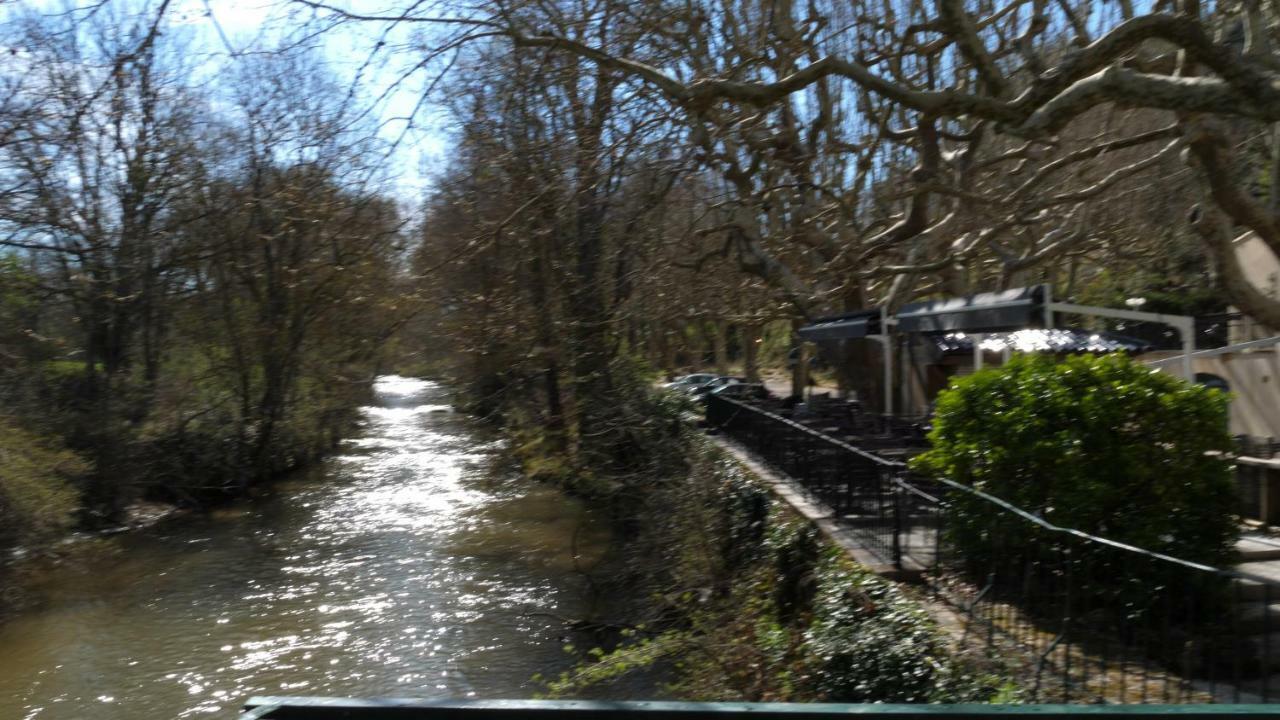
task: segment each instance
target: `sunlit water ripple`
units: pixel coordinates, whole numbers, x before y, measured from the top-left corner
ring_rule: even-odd
[[[547,615],[576,616],[583,601],[571,549],[579,526],[578,551],[594,552],[606,545],[606,530],[577,504],[547,488],[491,475],[491,459],[500,444],[471,421],[450,411],[444,389],[428,381],[392,376],[377,380],[377,406],[364,408],[361,432],[313,470],[275,485],[269,496],[199,518],[185,518],[148,531],[87,543],[58,564],[31,570],[28,608],[0,625],[0,718],[38,719],[234,717],[242,700],[251,695],[306,695],[464,697],[528,697],[536,688],[530,678],[536,673],[553,676],[569,663],[558,637],[564,630]]]

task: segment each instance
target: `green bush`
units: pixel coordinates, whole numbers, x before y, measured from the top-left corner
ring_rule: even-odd
[[[47,438],[39,436],[19,427],[13,422],[0,418],[0,546],[6,546],[51,540],[70,527],[80,502],[71,484],[87,471],[87,465],[79,456]]]
[[[829,550],[819,569],[812,622],[805,631],[804,649],[807,667],[805,688],[809,695],[827,702],[889,702],[906,703],[975,701],[983,699],[992,691],[947,654],[944,638],[928,615],[896,585],[850,564],[838,551]]]
[[[744,476],[723,470],[726,479],[720,490],[723,497],[722,505],[726,517],[727,531],[723,533],[721,553],[726,567],[730,570],[736,570],[758,559],[769,525],[769,515],[771,508],[771,495],[767,490]]]
[[[643,625],[623,636],[615,647],[589,650],[576,668],[547,683],[548,692],[558,697],[598,696],[609,684],[629,675],[632,683],[662,677],[667,695],[685,700],[811,702],[970,702],[987,700],[999,690],[995,682],[973,659],[954,652],[943,633],[908,591],[856,564],[824,539],[814,525],[771,498],[768,488],[703,438],[691,439],[685,476],[664,478],[646,501],[642,532],[627,541],[627,566],[637,574],[625,580],[626,591],[651,597]]]
[[[959,379],[938,397],[930,450],[914,459],[913,468],[942,476],[997,496],[1060,527],[1070,528],[1200,563],[1219,565],[1231,562],[1238,526],[1234,513],[1237,504],[1227,453],[1231,446],[1226,414],[1228,398],[1223,394],[1153,370],[1122,356],[1074,356],[1058,362],[1052,357],[1024,355],[1006,365]],[[987,501],[956,493],[956,519],[951,524],[954,536],[972,552],[980,552],[995,518],[1008,516]],[[1010,532],[1032,525],[1024,521],[1007,525]],[[1031,543],[1030,534],[1025,543],[1006,537],[1009,546]]]

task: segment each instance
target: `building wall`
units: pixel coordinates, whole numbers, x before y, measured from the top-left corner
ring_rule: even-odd
[[[1246,279],[1256,288],[1264,294],[1273,299],[1280,299],[1280,262],[1260,238],[1251,232],[1240,236],[1234,242],[1237,257]],[[1232,344],[1270,337],[1278,334],[1271,329],[1246,320],[1243,324],[1232,326],[1229,340]]]
[[[1193,358],[1194,372],[1217,375],[1227,381],[1232,393],[1230,426],[1232,434],[1268,438],[1280,438],[1280,350],[1271,349],[1226,354],[1204,358]],[[1153,360],[1177,356],[1174,352],[1160,352],[1143,355],[1142,360]],[[1160,369],[1180,376],[1181,363],[1170,363]]]
[[[1232,353],[1211,357],[1193,359],[1193,372],[1217,375],[1228,382],[1233,396],[1230,408],[1230,428],[1233,435],[1248,435],[1260,438],[1280,438],[1280,346],[1274,350]],[[911,403],[898,411],[907,414],[920,414],[928,411],[932,398],[939,389],[920,382],[929,378],[929,370],[938,366],[919,364],[911,376]],[[941,362],[954,366],[954,376],[968,375],[973,371],[971,357],[950,357]],[[1176,351],[1158,351],[1139,356],[1143,362],[1181,356]],[[988,367],[1002,365],[1000,354],[987,352],[983,363]],[[1180,363],[1170,363],[1160,369],[1181,377],[1182,367]]]

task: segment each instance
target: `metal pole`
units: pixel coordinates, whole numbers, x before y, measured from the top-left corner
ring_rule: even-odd
[[[1127,319],[1150,322],[1158,322],[1178,329],[1182,337],[1183,353],[1182,359],[1183,375],[1189,382],[1194,380],[1191,356],[1195,351],[1195,319],[1189,316],[1171,315],[1079,305],[1072,303],[1055,303],[1048,304],[1050,309],[1062,312],[1100,317]]]
[[[1183,353],[1182,362],[1184,378],[1189,382],[1194,382],[1194,371],[1192,361],[1192,355],[1195,351],[1195,340],[1194,319],[1189,317],[1182,321],[1179,329],[1182,336]]]
[[[908,344],[912,339],[909,335],[901,345],[901,352],[899,365],[902,369],[903,377],[902,389],[903,407],[905,413],[910,413],[914,410],[912,405],[913,397],[910,374],[911,368]]]
[[[901,499],[901,489],[897,484],[892,482],[892,476],[890,482],[892,502],[893,522],[893,530],[891,550],[892,562],[895,569],[901,570],[903,566],[902,560],[901,537],[903,530]],[[882,475],[887,472],[882,468],[876,471]]]
[[[1052,285],[1047,282],[1044,286],[1044,292],[1043,296],[1044,310],[1045,315],[1044,320],[1046,330],[1053,329],[1054,325],[1053,297],[1052,292]]]
[[[983,369],[983,353],[981,345],[985,337],[982,333],[972,334],[973,350],[973,363],[975,372]]]
[[[893,414],[893,363],[892,361],[893,353],[891,337],[887,333],[881,336],[884,369],[883,374],[883,388],[885,414]]]
[[[893,364],[892,359],[893,355],[892,340],[889,330],[889,321],[887,309],[882,307],[880,313],[882,351],[883,355],[884,405],[884,412],[890,416],[893,412]]]

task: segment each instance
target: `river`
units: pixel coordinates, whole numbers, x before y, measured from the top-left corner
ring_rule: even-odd
[[[607,527],[577,503],[554,490],[494,469],[498,438],[472,420],[449,411],[446,389],[431,382],[387,375],[375,383],[376,405],[362,409],[361,430],[326,461],[272,486],[264,496],[206,515],[178,518],[150,529],[73,543],[57,559],[25,569],[22,608],[0,624],[0,719],[42,720],[232,717],[249,695],[306,695],[495,698],[528,697],[539,689],[533,675],[553,676],[570,665],[561,618],[589,613],[582,575],[608,543]]]

